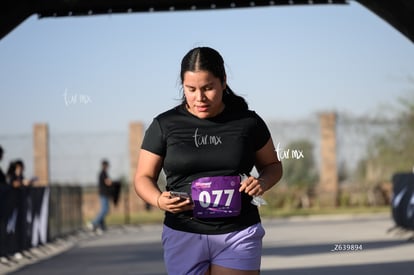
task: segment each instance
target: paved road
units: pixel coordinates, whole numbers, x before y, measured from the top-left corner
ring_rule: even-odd
[[[380,215],[344,216],[315,217],[267,220],[263,222],[266,232],[264,243],[261,274],[316,275],[368,274],[383,275],[414,275],[414,241],[406,241],[413,235],[396,230],[389,232],[393,225],[392,219],[387,215]],[[162,248],[160,243],[161,225],[151,226],[112,228],[107,232],[100,236],[85,234],[71,240],[66,240],[59,245],[65,247],[63,251],[52,257],[24,266],[13,272],[6,273],[16,267],[3,268],[3,274],[24,275],[42,274],[47,275],[57,274],[62,275],[134,274],[157,275],[165,274],[162,256]],[[2,269],[0,264],[0,274]]]

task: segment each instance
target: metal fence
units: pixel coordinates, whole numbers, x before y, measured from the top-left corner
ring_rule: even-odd
[[[118,178],[129,175],[128,132],[105,132],[83,133],[55,133],[52,128],[49,135],[50,182],[63,185],[93,185],[97,184],[97,179],[101,161],[104,157],[110,161],[110,168],[111,176]],[[3,158],[0,164],[6,172],[10,162],[20,158],[23,161],[25,166],[24,174],[26,178],[30,178],[34,176],[33,171],[33,141],[31,132],[26,134],[7,135],[0,134],[0,144],[5,151]]]
[[[129,177],[129,159],[128,136],[127,131],[123,132],[68,133],[56,133],[50,128],[50,181],[59,184],[96,185],[98,172],[100,168],[100,163],[103,158],[107,158],[110,162],[110,175],[114,178]],[[368,146],[376,135],[385,133],[394,122],[390,120],[382,120],[363,117],[356,117],[339,112],[337,122],[337,157],[338,167],[345,168],[351,178],[354,171],[360,160],[366,157]],[[299,140],[308,140],[313,146],[313,156],[317,165],[320,165],[320,128],[318,115],[314,115],[305,119],[297,120],[267,120],[275,145],[283,149],[293,149],[288,147],[290,143]],[[23,159],[26,165],[26,176],[31,178],[33,169],[32,134],[18,135],[0,135],[0,144],[5,150],[4,161],[0,164],[5,168],[9,161],[18,158]]]
[[[82,228],[82,214],[81,210],[82,202],[82,191],[80,187],[70,186],[30,187],[13,188],[9,185],[3,184],[0,187],[0,257],[8,257],[28,250],[33,247],[47,243],[56,239],[70,234]]]
[[[48,239],[53,240],[60,237],[71,234],[82,228],[83,217],[82,216],[82,188],[79,186],[66,186],[52,185],[50,188],[50,193],[48,227]]]

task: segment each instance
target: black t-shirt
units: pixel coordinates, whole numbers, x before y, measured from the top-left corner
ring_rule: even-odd
[[[253,111],[247,111],[237,112],[226,106],[223,112],[214,118],[206,119],[200,119],[188,112],[185,107],[180,105],[156,117],[147,130],[141,147],[164,158],[163,169],[166,176],[168,191],[182,191],[191,194],[191,182],[197,178],[213,176],[226,176],[244,174],[249,174],[253,168],[255,159],[255,152],[264,146],[270,137],[270,133],[264,121]],[[249,202],[253,198],[242,192],[242,207],[241,214],[236,217],[202,219],[193,217],[192,211],[175,214],[166,211],[164,224],[177,230],[202,234],[221,234],[243,229],[260,221],[260,217],[257,208]]]
[[[0,185],[5,184],[7,184],[7,181],[6,176],[3,172],[1,168],[0,169]]]
[[[103,170],[99,173],[98,180],[99,194],[105,196],[110,197],[111,195],[111,188],[106,183],[105,185],[105,181],[108,177],[109,179],[108,173],[104,170]]]

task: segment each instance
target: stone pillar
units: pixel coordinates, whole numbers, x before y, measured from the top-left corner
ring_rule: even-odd
[[[139,122],[131,122],[129,126],[129,144],[130,166],[130,174],[129,178],[130,184],[130,202],[131,210],[134,211],[142,210],[144,207],[144,202],[136,195],[134,187],[134,181],[136,169],[138,161],[139,152],[141,147],[143,136],[143,124]]]
[[[337,206],[338,192],[338,179],[336,141],[336,119],[337,117],[335,113],[324,113],[320,115],[321,151],[320,180],[318,188],[318,199],[321,207],[326,206],[333,207]]]
[[[34,161],[34,175],[39,178],[35,185],[45,186],[49,184],[49,141],[48,124],[35,124],[33,128],[33,139]]]

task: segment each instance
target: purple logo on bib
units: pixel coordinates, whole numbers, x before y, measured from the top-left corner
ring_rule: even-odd
[[[193,181],[191,189],[192,193],[192,198],[194,202],[194,208],[193,212],[195,217],[204,218],[229,217],[239,215],[241,210],[241,195],[239,191],[240,185],[240,176],[217,176],[215,177],[204,177]]]

